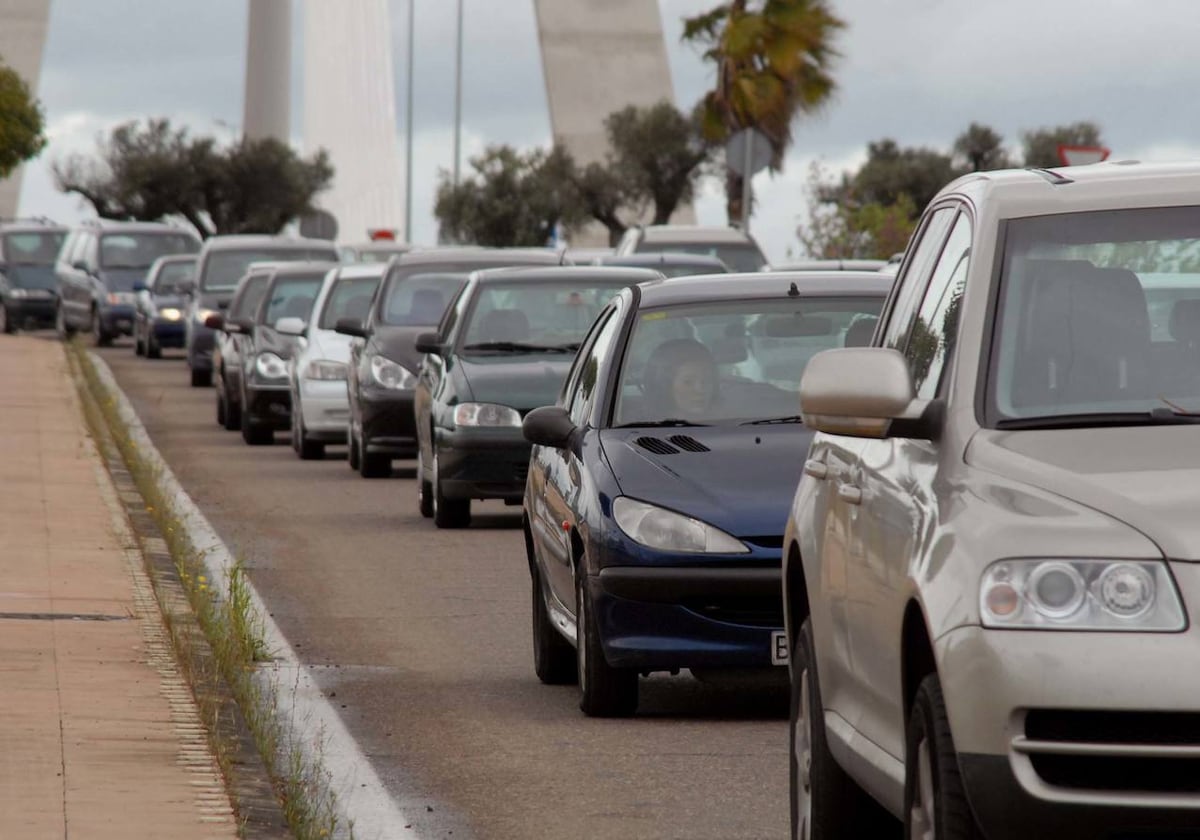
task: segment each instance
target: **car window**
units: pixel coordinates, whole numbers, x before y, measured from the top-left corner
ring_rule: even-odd
[[[629,284],[625,281],[598,281],[578,278],[565,278],[560,281],[503,281],[482,283],[478,286],[463,324],[460,342],[463,350],[487,351],[493,348],[505,353],[502,345],[517,344],[560,349],[577,349],[601,311],[616,294]]]
[[[654,244],[643,242],[638,252],[670,252],[691,254],[715,257],[727,266],[732,272],[759,272],[766,264],[766,260],[758,249],[748,244],[684,243],[674,243]]]
[[[463,272],[453,272],[428,271],[399,277],[388,283],[380,313],[384,324],[398,326],[435,326],[440,323],[448,306],[467,281],[468,275]]]
[[[319,322],[320,329],[333,330],[339,319],[352,318],[364,321],[368,313],[376,290],[380,282],[380,278],[366,277],[364,278],[339,278],[326,298]]]
[[[172,254],[193,253],[199,250],[199,244],[195,238],[181,233],[109,233],[101,236],[100,247],[100,264],[101,268],[122,269],[146,269],[160,257]]]
[[[198,285],[203,291],[231,291],[253,262],[338,262],[338,253],[334,247],[296,248],[272,248],[267,246],[243,250],[214,250],[208,253],[203,265]]]
[[[567,405],[570,416],[576,426],[584,426],[594,404],[600,377],[601,366],[611,347],[620,327],[621,319],[611,307],[603,316],[603,323],[597,323],[590,345],[584,345],[577,360],[572,392]]]
[[[8,263],[14,265],[38,265],[42,266],[53,265],[65,237],[63,232],[51,231],[49,232],[30,232],[10,233],[3,236],[3,247],[0,251]]]
[[[714,424],[794,417],[799,414],[799,381],[809,360],[823,350],[863,344],[863,335],[870,336],[885,299],[882,293],[873,296],[821,297],[690,304],[639,312],[625,348],[613,420],[615,425],[650,423],[672,420]]]
[[[194,262],[184,262],[168,262],[163,264],[154,280],[153,289],[155,294],[160,295],[177,294],[178,284],[191,278],[194,272]]]
[[[914,246],[912,257],[908,263],[903,277],[899,279],[895,300],[891,308],[883,334],[883,346],[901,350],[906,348],[911,324],[919,301],[927,286],[930,273],[941,250],[947,233],[957,211],[954,207],[943,207],[932,214],[925,223]]]
[[[908,359],[914,387],[920,399],[932,399],[936,394],[946,360],[950,357],[957,335],[960,307],[966,279],[972,235],[971,221],[967,213],[960,213],[935,268],[910,334],[906,355]]]
[[[988,384],[989,414],[999,420],[1065,415],[1110,414],[1114,412],[1159,413],[1200,412],[1200,207],[1173,207],[1053,215],[1009,221],[1000,278],[1000,305],[992,336],[992,366]]]
[[[243,287],[239,298],[230,306],[230,318],[253,318],[256,314],[263,299],[269,282],[269,277],[265,275],[258,275],[249,278]]]
[[[324,277],[321,273],[312,275],[280,278],[275,280],[269,290],[269,298],[262,309],[261,323],[274,326],[280,318],[295,317],[308,323],[315,298],[323,282]]]

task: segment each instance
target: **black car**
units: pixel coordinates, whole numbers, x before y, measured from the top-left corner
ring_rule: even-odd
[[[415,397],[418,456],[419,505],[422,515],[432,516],[439,528],[457,528],[469,525],[472,499],[499,499],[513,505],[521,503],[529,463],[530,445],[522,435],[521,424],[525,412],[554,400],[587,330],[610,299],[631,284],[662,278],[657,272],[641,269],[561,267],[556,268],[491,270],[475,273],[437,332],[420,336],[416,349],[428,354],[420,367]]]
[[[352,344],[348,380],[350,416],[349,427],[349,464],[365,478],[389,476],[393,459],[412,457],[416,452],[413,397],[421,355],[416,348],[417,335],[434,329],[473,271],[504,266],[559,264],[560,256],[548,250],[455,248],[410,252],[393,259],[365,322],[339,321],[337,331],[356,337]]]
[[[601,716],[632,714],[638,703],[638,673],[686,669],[703,678],[731,669],[760,669],[786,680],[780,570],[783,532],[812,434],[799,419],[798,381],[810,357],[826,349],[868,344],[892,281],[877,273],[838,276],[786,274],[720,275],[653,282],[625,291],[601,314],[582,347],[556,405],[532,410],[523,422],[526,435],[534,444],[522,516],[533,591],[534,667],[546,683],[580,682],[582,711]]]
[[[621,267],[637,267],[653,269],[669,278],[673,277],[730,273],[730,269],[719,257],[709,255],[666,252],[656,253],[648,252],[621,256],[613,255],[604,255],[593,260],[594,265]]]
[[[66,229],[49,223],[33,222],[0,223],[0,331],[11,334],[22,328],[52,325],[55,321],[57,301],[57,281],[54,268],[57,255],[66,236]]]
[[[56,270],[59,285],[58,328],[64,337],[79,331],[89,331],[98,346],[108,345],[117,335],[132,335],[134,319],[135,286],[145,282],[148,269],[158,257],[175,254],[194,254],[200,249],[200,240],[191,232],[168,224],[90,220],[71,231],[57,257]]]
[[[247,339],[240,349],[240,423],[243,440],[250,445],[268,445],[273,443],[275,432],[289,429],[291,424],[291,399],[288,363],[299,339],[292,333],[300,330],[284,332],[276,328],[283,319],[296,319],[307,325],[314,302],[327,273],[337,266],[331,263],[297,263],[278,267],[273,270],[263,298],[253,319],[244,319],[226,324],[226,328],[243,331]]]
[[[241,361],[244,345],[249,341],[249,331],[240,326],[253,323],[266,292],[275,264],[260,263],[251,265],[238,283],[229,307],[225,313],[210,314],[206,319],[206,327],[214,331],[215,340],[212,358],[216,395],[216,422],[227,430],[234,431],[241,429]]]
[[[189,288],[185,343],[192,387],[204,387],[212,384],[215,334],[206,324],[208,317],[227,308],[238,283],[250,265],[257,262],[338,261],[339,255],[335,244],[324,240],[256,235],[214,236],[206,240],[199,254],[194,284]]]
[[[181,283],[191,279],[196,261],[193,255],[175,255],[160,258],[150,267],[145,284],[135,284],[135,305],[133,333],[135,354],[152,359],[160,358],[164,347],[183,348],[185,335],[183,315],[185,302],[179,287]]]

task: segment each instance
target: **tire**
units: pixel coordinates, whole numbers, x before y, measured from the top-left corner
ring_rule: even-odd
[[[637,709],[639,692],[637,671],[611,667],[605,658],[596,623],[584,583],[587,576],[581,562],[576,571],[576,652],[577,676],[580,688],[580,710],[590,717],[630,717]]]
[[[223,428],[229,431],[238,431],[241,427],[241,414],[240,403],[234,403],[227,389],[223,383],[221,391],[224,397],[225,413],[223,424]]]
[[[432,518],[434,514],[432,484],[425,476],[422,450],[418,441],[417,485],[418,499],[418,509],[423,518]]]
[[[68,340],[75,335],[76,330],[67,323],[65,313],[61,304],[57,308],[55,325],[56,331],[60,339],[64,340]]]
[[[141,357],[147,355],[145,348],[141,340],[137,337],[135,332],[134,341],[134,348],[135,356]]]
[[[575,649],[554,627],[546,607],[546,597],[536,565],[531,567],[532,590],[532,630],[535,673],[544,685],[567,685],[577,683],[578,677]],[[527,531],[526,536],[527,543],[530,538]]]
[[[5,334],[11,335],[17,333],[17,326],[10,316],[6,306],[0,305],[0,330]]]
[[[241,431],[242,437],[245,443],[252,446],[266,446],[273,445],[274,441],[274,431],[268,427],[253,423],[244,418],[241,427]]]
[[[799,631],[791,665],[790,772],[791,835],[794,840],[860,837],[882,838],[899,836],[899,824],[851,779],[835,761],[828,748],[823,716],[819,711],[823,709],[810,619],[806,619]]]
[[[370,453],[367,449],[366,441],[360,437],[358,441],[358,452],[357,457],[359,473],[361,477],[369,479],[388,478],[392,472],[392,460],[390,455],[375,453]]]
[[[926,676],[918,688],[910,715],[906,734],[905,799],[905,839],[910,840],[983,840],[983,835],[977,824],[965,794],[943,696],[938,676],[934,673]]]
[[[225,429],[226,426],[228,414],[224,390],[222,389],[217,391],[216,406],[216,422]]]
[[[443,495],[441,483],[439,477],[439,458],[435,447],[433,452],[432,501],[432,517],[436,526],[442,529],[459,529],[468,527],[471,519],[470,499],[448,499]]]
[[[359,453],[357,436],[353,432],[352,424],[348,429],[347,433],[348,437],[347,443],[348,449],[348,462],[350,469],[357,471],[360,465],[359,458]]]
[[[293,399],[292,416],[292,444],[294,450],[301,460],[319,460],[324,458],[325,452],[325,443],[309,439],[305,430],[300,405],[298,399]]]
[[[162,348],[154,338],[152,333],[149,333],[145,341],[145,354],[148,359],[162,359]]]
[[[191,383],[191,387],[211,387],[213,375],[211,370],[204,371],[202,370],[191,369],[190,373]]]
[[[94,345],[97,347],[105,347],[112,345],[113,337],[104,330],[102,321],[97,310],[93,309],[92,312],[91,329]]]

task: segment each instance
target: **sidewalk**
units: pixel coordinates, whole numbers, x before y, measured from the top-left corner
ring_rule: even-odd
[[[201,729],[189,689],[177,671],[150,586],[107,475],[88,436],[62,347],[55,341],[36,337],[0,335],[0,839],[17,840],[136,838],[234,838],[237,832],[229,802]]]

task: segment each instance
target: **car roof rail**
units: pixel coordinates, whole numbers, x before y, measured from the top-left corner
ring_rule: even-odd
[[[30,216],[26,217],[0,217],[0,224],[15,224],[19,223],[61,227],[55,220],[45,216]]]
[[[1049,168],[1041,167],[1027,167],[1027,170],[1042,177],[1054,186],[1064,185],[1074,183],[1073,179],[1067,177],[1061,173]]]

